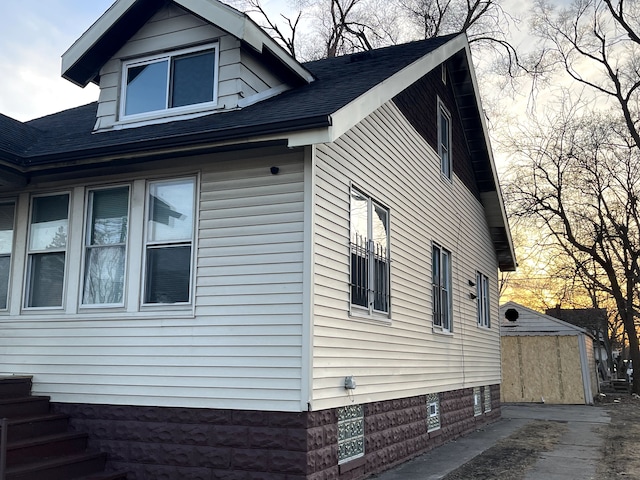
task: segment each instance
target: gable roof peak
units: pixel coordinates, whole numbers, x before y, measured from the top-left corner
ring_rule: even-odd
[[[173,3],[225,31],[234,36],[259,54],[267,55],[280,63],[303,83],[313,82],[313,76],[247,15],[218,0],[116,0],[114,4],[97,20],[82,35],[62,56],[62,77],[82,87],[91,82],[97,82],[101,67],[156,13],[166,5]]]

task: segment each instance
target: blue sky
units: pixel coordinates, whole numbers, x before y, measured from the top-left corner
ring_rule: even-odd
[[[112,0],[0,0],[0,16],[2,23],[0,34],[0,113],[22,121],[48,114],[70,107],[87,103],[97,99],[97,87],[80,88],[61,78],[60,73],[60,57],[72,44],[111,4]]]

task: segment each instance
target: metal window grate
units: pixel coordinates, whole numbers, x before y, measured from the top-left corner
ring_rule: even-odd
[[[389,250],[381,244],[374,242],[359,234],[354,234],[351,243],[351,303],[381,312],[388,312],[390,299],[389,284],[389,267],[390,261]]]

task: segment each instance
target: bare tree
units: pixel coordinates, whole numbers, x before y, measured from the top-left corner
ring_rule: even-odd
[[[555,117],[549,116],[543,120],[532,120],[527,130],[513,143],[520,161],[506,186],[507,202],[515,215],[528,216],[537,220],[538,227],[550,233],[555,244],[573,263],[583,279],[612,297],[628,338],[630,355],[635,365],[640,365],[640,352],[635,321],[637,316],[639,301],[637,286],[640,280],[640,151],[620,118],[588,109],[584,104],[574,103],[565,98],[563,102],[564,106]],[[636,374],[633,391],[640,394],[640,378]]]

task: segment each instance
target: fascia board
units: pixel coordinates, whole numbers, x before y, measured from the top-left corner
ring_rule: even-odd
[[[479,113],[479,119],[481,123],[484,140],[487,147],[488,157],[496,191],[494,192],[495,198],[495,205],[499,208],[500,216],[498,220],[499,224],[498,226],[503,227],[507,237],[511,256],[513,260],[514,266],[518,266],[513,242],[503,197],[498,177],[497,170],[486,123],[484,112],[479,94],[479,87],[471,59],[471,54],[468,42],[466,42],[465,48],[466,52],[466,56],[469,66],[469,73],[475,94],[474,96],[477,110]]]
[[[246,15],[216,0],[174,0],[176,4],[208,21],[248,44],[253,48],[260,52],[267,48],[292,71],[309,84],[314,80],[312,74],[293,58]],[[69,70],[80,61],[83,57],[135,4],[139,0],[118,0],[62,55],[62,76],[64,77]]]
[[[333,136],[332,141],[334,141],[372,113],[450,57],[468,45],[465,34],[461,34],[445,44],[430,52],[369,90],[362,95],[332,114]]]
[[[211,23],[223,29],[232,35],[245,42],[257,51],[262,52],[266,47],[280,59],[285,65],[308,83],[313,82],[313,75],[287,53],[268,35],[246,15],[218,1],[200,0],[174,0],[177,4],[201,17]]]
[[[70,69],[89,51],[110,28],[134,5],[137,0],[118,0],[72,44],[62,56],[62,64],[61,71],[63,76]]]

